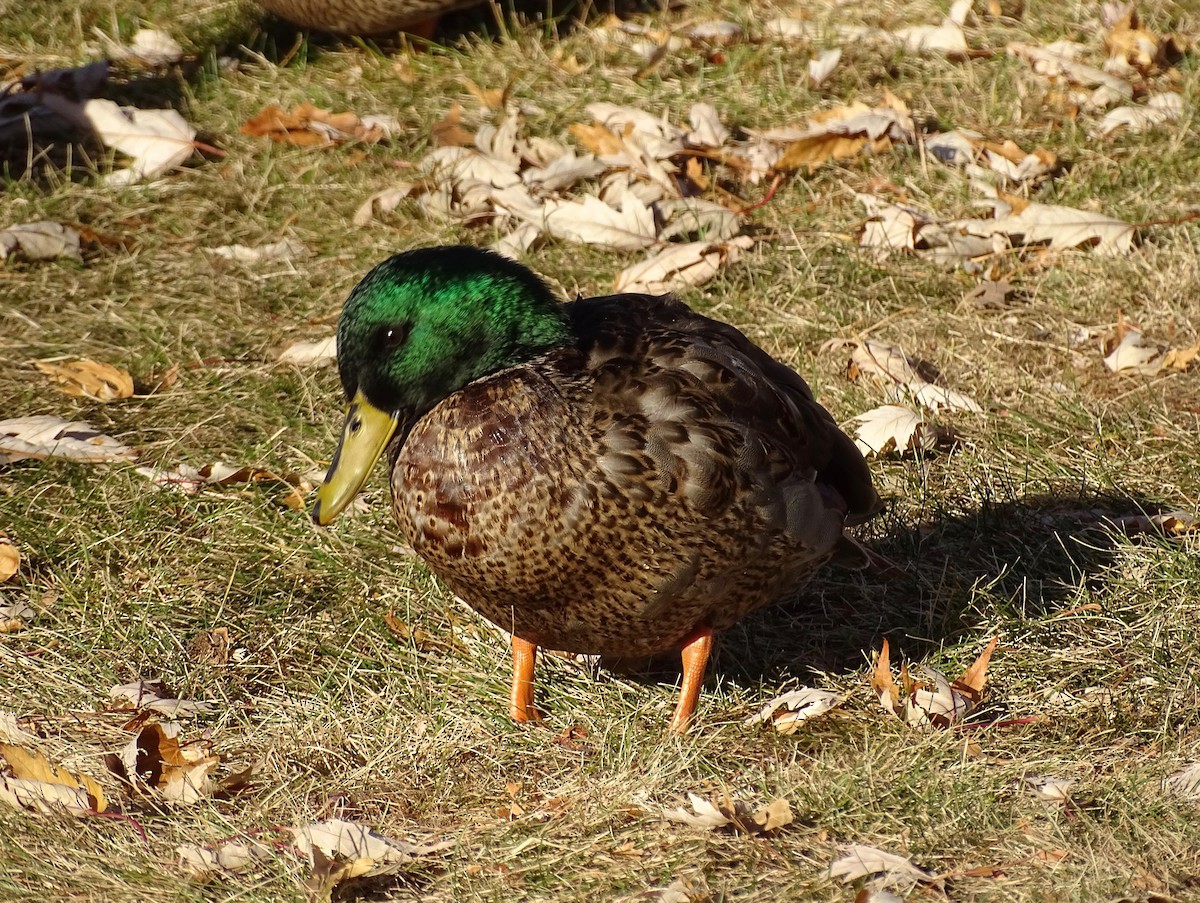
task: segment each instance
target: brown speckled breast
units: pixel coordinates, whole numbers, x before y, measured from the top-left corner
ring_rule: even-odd
[[[420,419],[401,448],[392,448],[394,509],[400,529],[434,572],[481,615],[537,645],[577,652],[638,656],[668,650],[701,625],[720,630],[802,584],[842,544],[844,525],[863,521],[881,507],[862,457],[794,372],[769,357],[733,328],[702,317],[675,300],[645,296],[588,299],[567,305],[582,342],[472,383]]]

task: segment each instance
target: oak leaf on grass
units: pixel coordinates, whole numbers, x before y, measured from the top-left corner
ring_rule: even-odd
[[[40,372],[48,376],[58,390],[72,396],[89,398],[96,401],[107,402],[131,397],[135,390],[133,378],[127,371],[109,364],[84,358],[62,363],[50,360],[37,361],[33,364]]]

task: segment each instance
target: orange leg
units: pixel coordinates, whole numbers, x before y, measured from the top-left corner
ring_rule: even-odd
[[[681,735],[686,732],[691,715],[694,713],[705,676],[707,663],[713,643],[713,634],[710,628],[705,627],[697,630],[685,639],[682,649],[683,674],[679,700],[668,729]]]
[[[510,717],[516,722],[525,722],[538,719],[538,712],[533,707],[533,680],[537,646],[514,635],[512,641],[513,675],[510,697]]]

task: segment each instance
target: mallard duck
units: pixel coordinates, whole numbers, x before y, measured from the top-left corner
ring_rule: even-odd
[[[800,377],[729,325],[703,316],[671,296],[623,294],[560,303],[540,277],[514,261],[473,247],[434,247],[399,253],[372,269],[348,295],[337,329],[339,375],[348,403],[341,440],[311,513],[318,524],[327,526],[357,494],[378,458],[387,451],[395,520],[410,544],[439,578],[481,615],[512,634],[513,678],[508,708],[516,722],[533,719],[533,669],[537,647],[621,657],[682,650],[683,684],[670,727],[682,733],[696,706],[714,634],[793,591],[833,556],[861,565],[863,553],[843,532],[882,508],[863,457]]]
[[[361,35],[375,35],[405,31],[425,37],[431,37],[437,17],[476,4],[481,0],[259,0],[260,4],[275,15],[304,27],[340,34]]]

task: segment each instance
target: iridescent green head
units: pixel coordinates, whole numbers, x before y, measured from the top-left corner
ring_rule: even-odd
[[[318,523],[327,524],[349,503],[398,428],[403,436],[413,423],[441,400],[475,380],[572,340],[565,310],[542,280],[525,267],[491,252],[467,246],[424,248],[393,256],[370,271],[350,293],[338,323],[338,369],[349,404],[342,439],[312,513]]]

